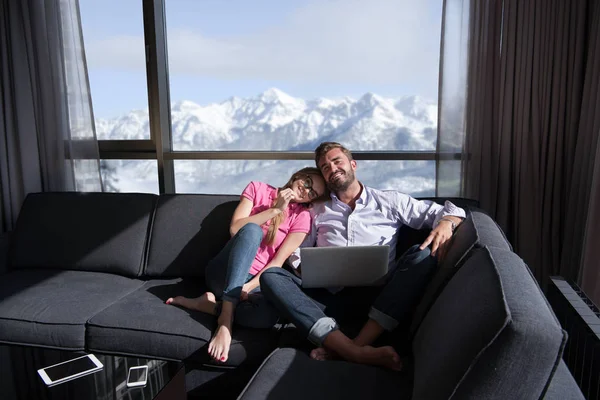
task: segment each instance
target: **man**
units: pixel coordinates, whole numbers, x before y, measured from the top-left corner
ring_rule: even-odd
[[[301,278],[281,268],[267,270],[261,277],[261,288],[266,298],[304,333],[310,341],[320,347],[311,352],[311,358],[324,359],[333,353],[348,361],[382,366],[397,370],[402,368],[399,356],[391,346],[375,348],[370,346],[385,330],[392,331],[414,307],[436,263],[434,256],[443,257],[455,227],[460,224],[465,215],[465,211],[446,201],[444,206],[428,201],[419,201],[405,194],[394,191],[381,191],[365,186],[355,178],[357,164],[349,150],[336,142],[324,142],[315,151],[315,160],[331,192],[331,200],[313,207],[313,226],[308,245],[327,246],[370,245],[374,243],[390,246],[390,270],[383,288],[346,288],[334,292],[323,289],[301,290]],[[398,228],[405,224],[415,228],[429,227],[433,230],[423,243],[410,249],[396,262],[395,252]],[[344,318],[344,312],[360,310],[356,305],[361,302],[370,304],[369,318],[353,341],[341,331],[335,319]]]

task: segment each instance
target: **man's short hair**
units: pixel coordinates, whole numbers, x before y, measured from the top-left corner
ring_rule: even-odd
[[[335,142],[322,142],[315,150],[315,161],[317,168],[321,168],[318,164],[321,157],[322,157],[330,151],[334,149],[339,149],[347,156],[349,161],[353,160],[352,152],[339,143]]]

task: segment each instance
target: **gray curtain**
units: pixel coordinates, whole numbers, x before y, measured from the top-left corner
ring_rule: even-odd
[[[77,0],[0,0],[0,233],[12,229],[25,195],[32,192],[76,190],[91,191],[102,191],[97,147],[82,42],[78,4]]]
[[[598,137],[598,78],[600,71],[598,60],[598,6],[595,0],[566,2],[562,0],[505,0],[487,1],[472,0],[471,13],[463,180],[465,196],[479,199],[482,207],[492,214],[503,228],[518,254],[526,261],[542,285],[550,275],[562,275],[576,281],[580,276],[586,221],[594,205],[589,202]]]
[[[594,301],[596,305],[600,305],[600,4],[596,1],[593,5],[589,31],[589,46],[587,46],[587,57],[586,72],[579,127],[579,140],[576,148],[574,174],[578,179],[573,179],[569,190],[575,194],[570,199],[575,200],[581,195],[584,212],[578,212],[575,217],[585,221],[582,237],[583,247],[581,257],[578,251],[566,252],[562,260],[564,268],[582,265],[578,272],[579,282],[586,294]],[[582,233],[581,227],[574,221],[570,221],[569,227],[573,233],[572,237]],[[577,241],[571,245],[571,249],[577,250]],[[580,205],[574,201],[569,207],[577,207]]]

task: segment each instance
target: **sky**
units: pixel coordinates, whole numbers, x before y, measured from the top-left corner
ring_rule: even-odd
[[[276,87],[293,96],[308,99],[320,97],[359,97],[368,91],[384,96],[419,95],[432,99],[437,99],[442,0],[284,0],[165,0],[171,101],[190,100],[202,105],[223,101],[232,96],[246,97],[255,96],[269,88]],[[79,0],[87,62],[95,117],[113,118],[135,109],[147,109],[147,97],[141,0]]]

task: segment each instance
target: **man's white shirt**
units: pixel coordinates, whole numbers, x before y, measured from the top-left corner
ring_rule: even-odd
[[[331,199],[323,203],[316,204],[311,208],[312,224],[312,229],[300,247],[351,246],[380,245],[390,245],[389,271],[392,271],[395,267],[397,236],[399,229],[403,224],[415,229],[428,228],[433,229],[443,217],[448,216],[465,217],[465,211],[447,200],[443,206],[429,200],[417,200],[406,194],[396,191],[385,191],[372,188],[362,185],[363,189],[360,196],[356,201],[354,210],[339,200],[332,192]],[[290,257],[288,261],[295,269],[300,265],[300,251],[298,248]]]

